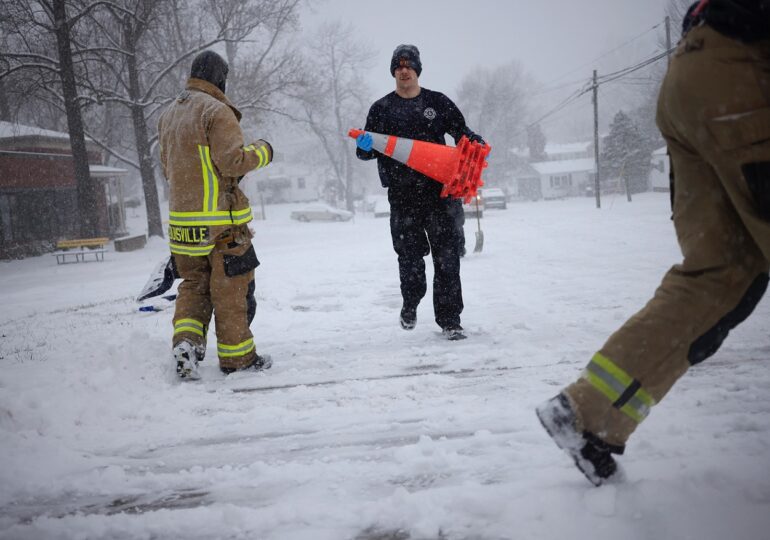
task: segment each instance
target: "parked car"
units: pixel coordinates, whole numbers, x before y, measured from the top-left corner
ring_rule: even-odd
[[[485,202],[483,197],[479,193],[476,198],[471,200],[467,203],[463,202],[463,208],[465,216],[474,218],[478,215],[479,218],[483,217],[483,213],[485,206]]]
[[[481,191],[485,208],[494,208],[507,209],[507,201],[505,193],[502,189],[496,188],[485,188]]]
[[[349,211],[335,208],[323,203],[317,203],[308,206],[302,209],[290,212],[290,218],[303,222],[318,221],[347,221],[353,218],[353,213]]]
[[[375,200],[373,210],[373,214],[375,218],[382,217],[390,217],[390,205],[388,199],[385,197],[379,197]]]

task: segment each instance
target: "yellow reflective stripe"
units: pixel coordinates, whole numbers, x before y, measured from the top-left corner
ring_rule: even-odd
[[[264,145],[259,149],[260,151],[260,155],[262,159],[263,157],[263,164],[261,160],[261,165],[259,166],[266,166],[269,162],[269,158],[267,149]]]
[[[616,403],[632,385],[640,385],[633,378],[609,359],[600,353],[596,353],[582,375],[591,385],[611,401],[617,408],[620,403]],[[656,402],[648,392],[639,386],[630,398],[618,408],[637,422],[641,422],[649,413],[651,408]]]
[[[597,352],[592,358],[592,362],[597,364],[625,387],[631,386],[634,378],[631,377],[621,369],[617,367],[614,363],[602,354]]]
[[[210,148],[206,145],[205,152],[207,165],[210,172],[210,180],[211,184],[209,188],[210,194],[210,199],[204,199],[204,201],[208,200],[209,202],[208,206],[204,206],[204,211],[212,212],[216,210],[218,199],[218,182],[210,156]]]
[[[605,356],[597,352],[592,359],[592,361],[599,365],[603,369],[612,376],[625,387],[629,386],[633,383],[634,379]],[[640,399],[643,403],[649,407],[653,406],[656,402],[649,393],[640,387],[634,394],[634,396]]]
[[[169,224],[176,226],[203,226],[224,225],[241,224],[246,223],[252,220],[252,212],[250,207],[244,209],[231,211],[227,210],[208,212],[177,212],[173,211],[169,212]]]
[[[252,338],[236,345],[230,345],[218,343],[218,356],[223,357],[230,357],[243,356],[256,349]]]
[[[198,145],[199,153],[201,164],[203,180],[203,212],[210,212],[215,210],[217,206],[218,196],[218,180],[214,171],[210,156],[210,150],[209,146],[202,145]]]
[[[204,325],[199,321],[192,319],[181,319],[176,321],[174,325],[174,335],[184,332],[188,332],[196,334],[204,338]]]
[[[648,413],[643,414],[635,409],[629,402],[619,409],[638,423],[641,423],[646,417]]]
[[[259,164],[258,162],[257,168],[261,168],[265,165],[264,160],[263,154],[260,149],[256,149],[255,147],[255,154],[258,156],[259,160]]]
[[[201,163],[202,178],[204,194],[203,199],[203,210],[206,211],[206,201],[209,195],[209,191],[208,188],[209,184],[208,177],[208,170],[206,162],[204,147],[203,145],[198,145],[199,155]]]
[[[619,393],[598,376],[585,369],[581,375],[585,379],[595,388],[612,402],[616,401],[620,395]]]
[[[262,168],[268,164],[268,157],[266,147],[262,146],[258,148],[252,144],[244,148],[247,151],[251,151],[255,153],[259,159],[259,162],[255,169]]]
[[[214,245],[197,246],[193,245],[170,243],[170,250],[172,254],[186,255],[191,256],[206,256],[210,254],[214,247]]]

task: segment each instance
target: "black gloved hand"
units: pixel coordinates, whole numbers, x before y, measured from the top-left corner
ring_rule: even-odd
[[[468,138],[470,142],[475,142],[479,144],[484,145],[486,144],[485,140],[479,135],[475,133],[470,130],[467,130],[465,134]]]

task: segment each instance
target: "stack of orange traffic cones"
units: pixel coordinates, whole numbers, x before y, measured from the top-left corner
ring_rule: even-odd
[[[478,188],[483,185],[482,172],[487,165],[486,158],[491,150],[489,145],[470,141],[464,135],[455,148],[444,145],[371,132],[369,132],[373,140],[372,148],[443,184],[442,195],[463,199],[466,203],[476,197]],[[347,134],[354,139],[367,131],[352,128]]]

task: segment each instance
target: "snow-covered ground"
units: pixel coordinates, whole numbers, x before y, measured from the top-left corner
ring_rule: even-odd
[[[445,342],[433,320],[430,293],[419,307],[417,329],[405,333],[397,323],[400,301],[396,260],[391,248],[387,219],[360,216],[348,223],[299,223],[288,220],[289,206],[267,206],[267,221],[253,222],[261,265],[256,272],[258,308],[253,328],[260,352],[272,354],[275,366],[266,373],[219,374],[212,334],[201,382],[178,384],[169,361],[172,309],[142,314],[133,299],[166,251],[164,242],[155,238],[141,252],[107,253],[104,262],[58,265],[51,255],[0,264],[0,538],[358,539],[640,539],[755,540],[770,537],[770,302],[766,299],[714,357],[686,375],[635,434],[621,460],[626,480],[594,489],[540,428],[532,409],[574,378],[608,335],[648,300],[664,271],[680,258],[669,217],[668,194],[650,194],[604,200],[600,211],[590,198],[514,205],[484,214],[485,249],[462,260],[467,341]],[[467,221],[468,246],[473,248],[475,221]]]

